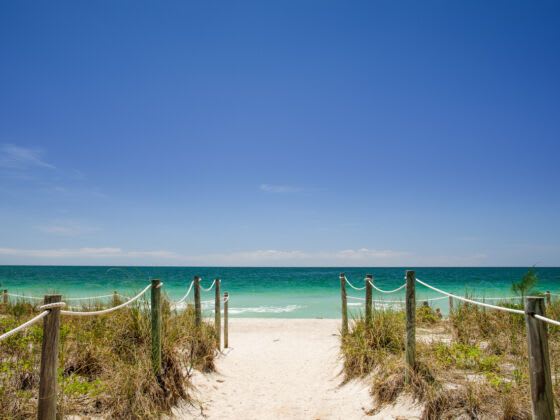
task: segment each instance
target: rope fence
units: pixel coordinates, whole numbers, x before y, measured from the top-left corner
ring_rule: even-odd
[[[128,299],[128,297],[126,296],[115,293],[111,294],[103,295],[96,296],[80,297],[65,297],[65,300],[69,301],[86,300],[91,301],[96,300],[100,300],[110,298],[117,296]],[[40,297],[23,295],[19,294],[11,293],[4,293],[5,295],[19,299],[41,300],[41,301],[45,298]]]
[[[42,299],[44,304],[38,307],[41,312],[26,322],[0,335],[0,342],[43,320],[43,326],[38,406],[38,419],[57,419],[57,388],[58,352],[61,315],[74,316],[95,316],[108,314],[131,305],[151,290],[151,298],[149,307],[151,319],[152,369],[155,376],[160,375],[162,367],[162,311],[161,290],[164,283],[159,280],[155,279],[135,296],[120,304],[104,309],[93,311],[84,311],[64,310],[66,303],[61,300],[62,295],[47,295]],[[179,301],[171,303],[173,307],[185,301],[194,288],[195,294],[195,318],[197,327],[201,329],[201,306],[215,303],[215,318],[214,323],[216,334],[216,346],[219,352],[221,346],[221,306],[223,303],[224,326],[224,348],[228,348],[229,344],[228,333],[228,303],[230,299],[229,293],[225,292],[222,297],[220,293],[220,278],[215,279],[207,290],[200,287],[200,277],[195,276],[184,296]],[[25,298],[40,300],[42,298],[9,293],[4,289],[2,301],[4,307],[9,304],[8,297]],[[200,301],[200,289],[208,292],[215,288],[215,300]],[[65,300],[89,300],[121,296],[115,292],[114,294],[92,297],[69,298]]]
[[[13,329],[1,335],[0,336],[0,341],[9,337],[17,333],[34,324],[49,314],[49,310],[45,310],[38,315],[24,323]]]
[[[453,299],[481,307],[517,315],[525,316],[528,346],[533,419],[542,420],[554,418],[554,401],[552,393],[552,383],[548,347],[548,336],[546,328],[546,324],[560,327],[560,321],[545,317],[545,307],[551,304],[551,295],[560,296],[560,294],[546,292],[544,297],[540,296],[536,297],[530,296],[525,298],[524,310],[491,304],[484,301],[504,301],[524,298],[520,297],[475,297],[469,298],[445,291],[417,278],[414,271],[407,271],[405,278],[406,282],[401,286],[393,290],[383,290],[375,286],[372,275],[368,274],[365,279],[365,286],[361,288],[355,286],[348,281],[344,273],[340,273],[340,281],[342,305],[342,326],[341,330],[343,335],[348,333],[347,299],[353,299],[364,303],[366,307],[365,316],[366,324],[371,322],[372,303],[376,302],[385,303],[405,303],[406,321],[405,357],[407,368],[405,372],[405,383],[409,383],[412,379],[412,373],[417,369],[416,358],[416,340],[415,328],[416,294],[415,287],[417,283],[443,296],[439,297],[418,300],[424,302],[449,299],[450,311],[453,311]],[[406,292],[406,299],[394,301],[384,300],[375,300],[371,297],[373,288],[381,293],[396,293],[404,288]],[[358,291],[365,290],[365,297],[348,296],[346,292],[346,284]]]
[[[90,316],[101,315],[113,312],[120,309],[125,307],[133,303],[146,293],[152,286],[152,283],[144,288],[141,292],[129,300],[119,305],[109,308],[101,310],[95,311],[74,311],[62,310],[61,314],[65,315],[74,316]]]

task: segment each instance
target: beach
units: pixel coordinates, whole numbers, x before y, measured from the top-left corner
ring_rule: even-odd
[[[292,418],[297,419],[367,419],[418,418],[420,410],[409,401],[399,401],[396,405],[388,407],[372,416],[368,414],[373,407],[369,391],[371,384],[367,379],[343,383],[342,366],[339,350],[339,321],[330,319],[252,319],[230,319],[230,348],[223,350],[217,361],[217,372],[209,374],[195,373],[193,379],[195,394],[201,405],[193,407],[182,406],[175,410],[175,419],[266,419]]]

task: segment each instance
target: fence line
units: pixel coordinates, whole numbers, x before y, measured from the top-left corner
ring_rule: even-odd
[[[186,293],[182,298],[177,301],[172,303],[171,306],[175,307],[185,301],[188,297],[193,288],[194,285],[194,281],[191,281],[190,285]]]
[[[357,287],[352,284],[345,276],[344,278],[345,280],[348,285],[355,290],[360,291],[365,289],[366,287],[367,286],[361,287]]]
[[[137,300],[149,290],[153,286],[150,284],[144,288],[141,292],[129,300],[119,305],[109,308],[101,310],[95,311],[72,311],[62,310],[61,314],[65,315],[76,316],[85,316],[100,315],[109,313],[120,309],[129,305]]]
[[[453,298],[469,303],[489,308],[522,315],[526,313],[522,310],[519,310],[485,303],[466,298],[446,292],[442,290],[432,286],[424,282],[417,278],[416,277],[416,282],[437,292]]]
[[[84,300],[92,300],[103,299],[113,297],[116,295],[114,294],[110,294],[108,295],[104,295],[85,297],[65,297],[66,302],[67,301]],[[6,293],[6,295],[17,298],[22,299],[43,300],[44,298],[33,296],[29,296],[11,293]],[[128,298],[129,297],[123,295],[117,294],[119,296],[124,298]]]
[[[205,287],[200,286],[201,290],[206,291],[204,292],[208,292],[211,291],[214,286],[216,283],[216,279],[215,279],[208,288],[203,288]],[[202,280],[202,278],[199,279]]]
[[[13,335],[22,330],[23,330],[28,327],[45,317],[49,312],[49,310],[45,310],[33,318],[13,329],[1,335],[0,336],[0,341]]]
[[[478,306],[525,316],[528,346],[532,409],[533,418],[537,420],[554,419],[554,405],[546,323],[556,326],[560,326],[560,321],[545,317],[545,298],[547,306],[551,304],[550,296],[554,294],[547,291],[544,297],[527,297],[525,301],[525,310],[517,309],[494,305],[478,301],[473,299],[480,299],[493,301],[518,299],[518,297],[467,298],[450,293],[429,284],[417,278],[414,271],[406,271],[406,284],[392,291],[384,291],[375,287],[372,281],[373,276],[368,274],[366,278],[366,286],[369,284],[378,291],[386,293],[393,293],[406,286],[406,301],[380,301],[388,303],[406,303],[406,329],[405,352],[406,365],[405,374],[405,383],[410,382],[412,373],[416,368],[416,341],[415,332],[416,326],[415,315],[416,297],[415,284],[418,283],[444,296],[419,301],[437,300],[449,298],[451,312],[454,299]],[[347,296],[343,279],[343,273],[341,273],[342,317],[342,335],[348,334],[346,299],[365,301],[366,305],[372,304],[371,295],[366,288],[366,298]],[[357,290],[364,290],[356,287],[348,282],[350,286]],[[368,318],[366,313],[366,324]]]
[[[67,304],[61,301],[61,295],[45,295],[44,304],[38,307],[42,312],[15,328],[0,335],[0,341],[9,337],[44,319],[42,342],[38,405],[38,419],[54,420],[57,416],[57,409],[56,405],[57,397],[57,374],[60,321],[60,315],[79,316],[91,316],[107,314],[131,305],[151,289],[151,301],[150,310],[151,318],[152,364],[153,372],[157,377],[161,373],[162,363],[162,348],[161,337],[162,333],[161,290],[163,283],[159,280],[154,280],[139,293],[123,303],[110,308],[96,311],[81,311],[61,310]],[[209,291],[216,285],[215,301],[205,301],[201,303],[215,302],[215,328],[221,328],[220,315],[220,302],[222,298],[219,292],[220,279],[215,279],[209,288],[204,290]],[[231,297],[226,291],[223,296],[224,310],[224,348],[228,348],[228,303]],[[176,304],[186,300],[194,285],[198,301],[198,307],[200,311],[200,293],[198,277],[195,277],[186,294]],[[220,335],[217,331],[216,338],[216,345],[219,352],[220,349]],[[7,304],[7,290],[3,290],[3,304]],[[71,298],[68,300],[85,300],[93,298]],[[95,298],[117,296],[116,291],[113,295],[99,296]],[[28,297],[21,295],[9,294],[16,297]],[[34,299],[41,299],[36,297],[30,297]]]
[[[389,294],[397,292],[404,288],[406,285],[406,283],[403,284],[399,287],[393,290],[387,291],[379,288],[369,279],[367,279],[367,280],[372,287],[376,290],[382,293]]]

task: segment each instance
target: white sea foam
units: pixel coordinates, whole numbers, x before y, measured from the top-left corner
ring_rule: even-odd
[[[229,313],[233,314],[254,313],[287,313],[296,311],[296,310],[304,308],[304,306],[298,305],[289,305],[285,306],[269,306],[247,307],[233,307],[229,308]]]
[[[296,310],[304,308],[306,306],[296,305],[289,305],[285,306],[269,306],[247,307],[229,307],[228,313],[234,315],[238,314],[253,313],[287,313],[296,311]],[[185,310],[188,305],[194,306],[192,302],[187,303],[183,302],[175,306],[172,308],[180,311]],[[206,303],[202,302],[202,311],[213,310],[213,303]],[[221,311],[223,314],[223,306]]]
[[[360,306],[364,304],[360,302],[359,302],[349,302],[348,301],[347,306]]]

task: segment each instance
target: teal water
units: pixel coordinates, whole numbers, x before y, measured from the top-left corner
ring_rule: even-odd
[[[47,293],[58,292],[67,297],[80,297],[110,294],[115,290],[124,295],[132,295],[148,284],[150,279],[159,278],[164,282],[164,290],[170,299],[177,300],[183,296],[194,275],[202,276],[202,286],[207,287],[216,276],[222,279],[222,291],[230,292],[230,315],[242,317],[311,318],[339,318],[340,312],[339,272],[345,272],[349,280],[358,286],[363,286],[365,274],[374,274],[376,286],[385,289],[394,289],[404,282],[405,268],[237,268],[197,267],[136,267],[40,266],[0,266],[0,288],[13,293],[39,297]],[[486,297],[499,297],[512,296],[511,283],[520,279],[526,272],[527,268],[417,268],[416,273],[418,278],[437,287],[456,294]],[[536,268],[539,279],[538,290],[560,294],[560,268]],[[417,300],[439,297],[436,293],[417,284]],[[401,300],[405,296],[403,291],[389,295],[382,295],[374,291],[374,299]],[[349,309],[355,312],[363,308],[360,300],[350,300]],[[433,306],[447,312],[447,299],[432,302]],[[349,296],[363,297],[364,291],[355,291],[348,287]],[[202,293],[202,300],[212,300],[214,291]]]

